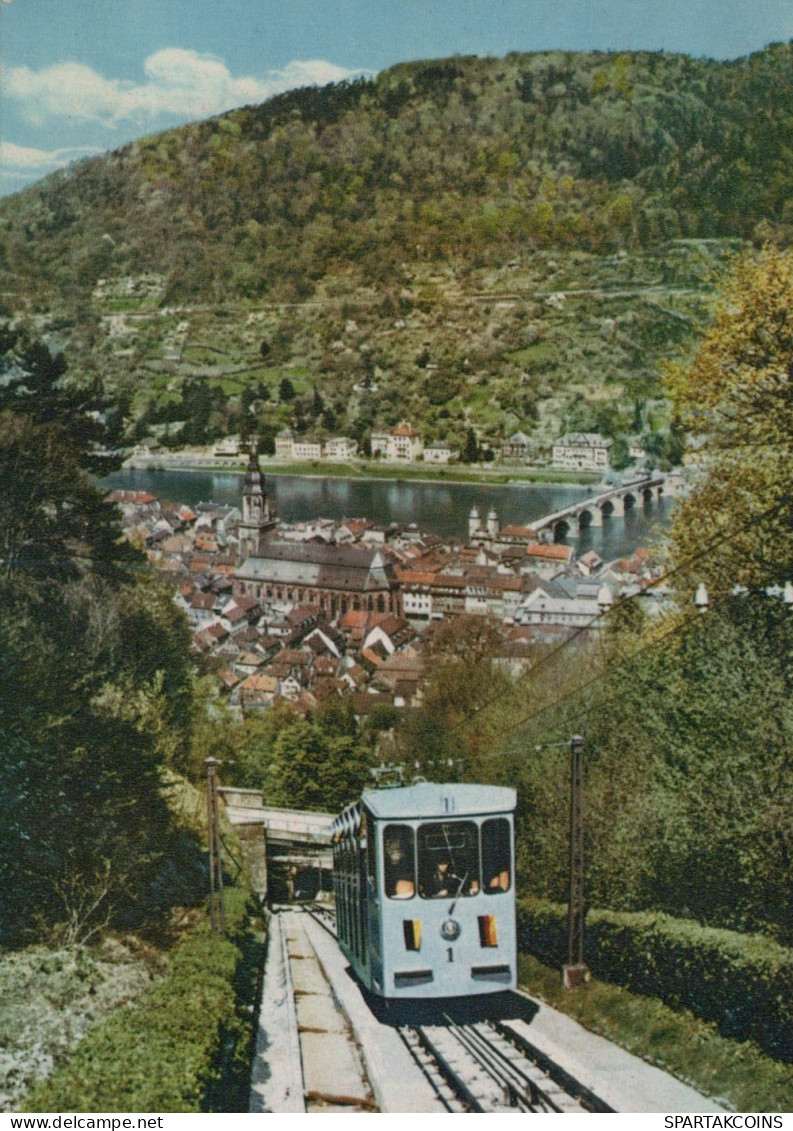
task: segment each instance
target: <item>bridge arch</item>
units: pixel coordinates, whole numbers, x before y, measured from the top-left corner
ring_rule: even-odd
[[[575,520],[571,517],[567,518],[560,518],[553,523],[553,541],[556,543],[561,543],[572,533]]]

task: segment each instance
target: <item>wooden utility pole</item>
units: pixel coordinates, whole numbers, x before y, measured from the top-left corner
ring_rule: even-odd
[[[563,968],[563,984],[565,988],[572,988],[590,980],[590,973],[584,962],[584,921],[585,915],[584,892],[584,808],[583,785],[583,738],[579,735],[573,735],[570,741],[571,759],[570,822],[570,883],[568,925],[568,962]]]
[[[210,907],[211,929],[214,934],[224,934],[226,929],[225,920],[219,814],[217,783],[217,767],[222,763],[217,759],[210,757],[205,760],[207,775],[206,791],[207,795],[208,838],[209,852],[210,888]]]

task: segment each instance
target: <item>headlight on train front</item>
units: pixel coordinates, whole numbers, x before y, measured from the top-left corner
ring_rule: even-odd
[[[461,932],[461,926],[457,920],[450,918],[446,918],[442,924],[441,929],[442,937],[447,941],[455,941],[459,936]]]

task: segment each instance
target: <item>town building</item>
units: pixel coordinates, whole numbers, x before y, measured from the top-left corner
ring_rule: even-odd
[[[552,467],[581,470],[606,471],[609,467],[609,452],[613,442],[597,433],[568,433],[554,443],[552,451]]]
[[[423,459],[425,462],[438,464],[447,464],[458,456],[458,452],[453,449],[447,442],[437,442],[426,446],[423,451]]]
[[[529,457],[531,449],[531,441],[529,436],[522,432],[518,431],[506,439],[501,446],[501,453],[502,459],[521,460],[525,461]]]
[[[330,460],[346,460],[356,458],[358,451],[358,442],[347,437],[335,437],[327,441],[325,445],[325,457]]]
[[[275,456],[279,459],[292,459],[294,434],[288,427],[279,432],[275,438]]]
[[[323,446],[321,440],[313,437],[295,437],[292,441],[292,458],[298,460],[320,460],[323,456]]]
[[[291,429],[285,428],[275,436],[275,455],[277,459],[300,460],[344,460],[356,458],[358,451],[358,442],[347,437],[336,437],[324,441],[320,438],[296,436]]]
[[[393,567],[379,550],[334,544],[291,543],[268,539],[261,545],[258,553],[247,558],[235,573],[235,592],[256,598],[265,606],[316,604],[323,609],[330,621],[351,609],[393,613],[402,616],[400,588]]]
[[[564,571],[572,565],[575,557],[573,548],[565,544],[535,541],[528,544],[525,548],[523,566],[528,570],[546,578],[551,578]]]
[[[377,431],[373,431],[371,437],[371,448],[373,456],[395,461],[412,461],[418,459],[423,450],[423,443],[421,438],[408,421],[402,421],[393,429]]]
[[[597,586],[593,593],[578,590],[571,594],[555,581],[545,581],[532,590],[520,605],[515,618],[518,623],[524,625],[553,625],[568,628],[584,628],[589,626],[599,614],[597,599]]]

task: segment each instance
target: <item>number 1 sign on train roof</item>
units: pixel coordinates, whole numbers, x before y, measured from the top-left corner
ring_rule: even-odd
[[[440,783],[422,782],[409,786],[363,792],[362,801],[376,819],[423,818],[443,816],[472,816],[514,811],[516,803],[516,792],[513,788],[469,783]]]

